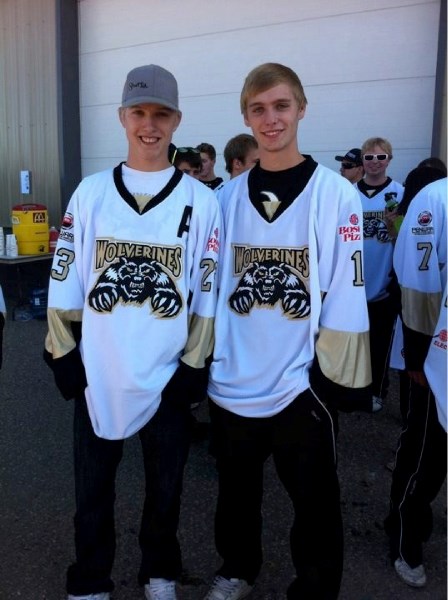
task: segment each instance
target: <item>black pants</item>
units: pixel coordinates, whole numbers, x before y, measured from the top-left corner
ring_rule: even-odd
[[[408,401],[408,411],[398,443],[395,468],[392,477],[390,500],[390,511],[385,523],[386,532],[389,536],[392,563],[400,556],[413,568],[423,563],[422,544],[429,539],[432,531],[432,514],[431,503],[437,495],[445,479],[447,466],[447,441],[446,434],[439,422],[436,407],[435,399],[429,388],[425,388],[408,379],[409,388]]]
[[[389,384],[389,378],[388,373],[389,367],[390,353],[392,345],[394,324],[397,317],[397,310],[396,303],[391,295],[386,298],[375,302],[368,302],[368,308],[370,331],[370,346],[372,377],[372,391],[373,395],[384,399],[387,395]]]
[[[155,415],[139,432],[143,455],[146,486],[146,492],[139,538],[142,555],[139,577],[140,584],[144,585],[152,577],[175,579],[181,574],[181,555],[177,536],[183,473],[188,454],[190,431],[190,411],[189,404],[164,392],[161,404]],[[113,587],[111,576],[115,552],[114,506],[116,473],[123,453],[123,440],[108,440],[97,437],[92,428],[84,396],[75,399],[74,426],[74,458],[76,501],[75,530],[76,562],[69,567],[67,574],[67,593],[75,595],[112,591]]]
[[[297,577],[288,589],[288,598],[304,600],[334,600],[338,595],[342,575],[343,555],[343,541],[339,486],[336,469],[335,427],[334,417],[315,396],[311,391],[307,390],[279,414],[269,418],[247,418],[236,415],[211,403],[212,434],[216,436],[217,467],[219,476],[219,490],[215,522],[216,547],[224,562],[218,573],[227,578],[241,578],[253,584],[262,565],[262,523],[261,510],[263,490],[263,467],[267,458],[272,455],[278,475],[292,501],[295,515],[290,534],[291,554]]]

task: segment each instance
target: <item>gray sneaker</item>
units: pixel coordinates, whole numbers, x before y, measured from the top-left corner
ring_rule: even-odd
[[[407,562],[400,558],[398,558],[394,564],[395,570],[400,578],[407,584],[412,587],[420,588],[425,586],[427,580],[425,570],[422,564],[414,568],[410,567]]]
[[[221,576],[216,576],[212,585],[204,600],[239,600],[247,597],[251,592],[254,586],[250,586],[245,580],[233,578],[227,579]]]
[[[146,600],[177,600],[176,589],[176,582],[173,580],[169,580],[161,578],[151,578],[148,584],[145,585],[145,596]]]
[[[107,592],[101,592],[99,593],[83,595],[73,595],[69,594],[67,600],[110,600],[110,594]]]

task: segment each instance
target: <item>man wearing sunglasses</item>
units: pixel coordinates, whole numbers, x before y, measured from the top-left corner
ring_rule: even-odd
[[[202,169],[202,164],[200,152],[196,148],[190,147],[180,147],[175,149],[174,155],[171,161],[174,166],[184,173],[193,177],[199,180]]]
[[[385,216],[387,210],[386,203],[395,202],[400,203],[404,190],[402,185],[389,177],[386,172],[392,156],[392,147],[389,141],[378,137],[366,139],[361,149],[362,162],[365,173],[364,178],[356,184],[363,207],[364,255],[364,272],[370,324],[370,343],[373,387],[372,412],[381,410],[388,386],[389,355],[394,324],[397,315],[396,290],[392,277],[393,242],[388,233]]]
[[[342,176],[349,180],[353,184],[355,184],[363,178],[364,174],[364,170],[361,155],[361,149],[357,148],[352,148],[343,156],[335,156],[335,160],[341,162],[340,172]]]

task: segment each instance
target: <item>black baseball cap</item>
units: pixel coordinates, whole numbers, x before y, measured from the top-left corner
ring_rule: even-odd
[[[348,151],[345,155],[346,156],[335,156],[335,159],[340,162],[345,161],[353,163],[357,166],[361,166],[363,164],[362,162],[361,153],[361,149],[357,148],[352,148],[352,149]]]

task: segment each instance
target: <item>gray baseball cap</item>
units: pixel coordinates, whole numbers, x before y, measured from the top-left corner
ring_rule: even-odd
[[[178,89],[176,80],[170,72],[160,66],[151,64],[135,68],[128,73],[124,87],[122,97],[122,107],[128,107],[133,106],[138,104],[151,103],[159,104],[178,111]]]

